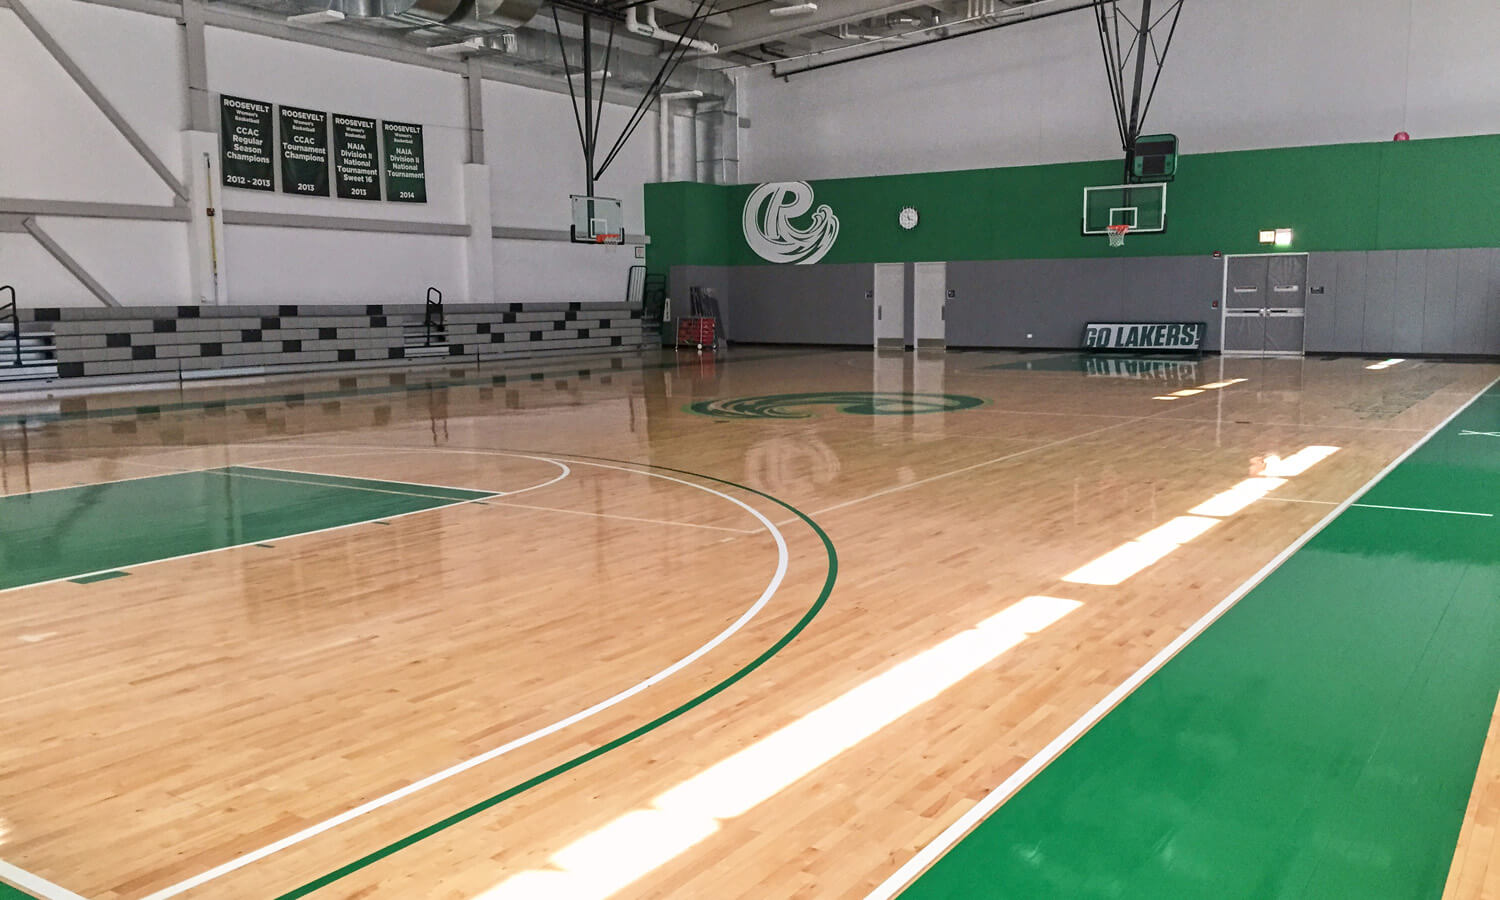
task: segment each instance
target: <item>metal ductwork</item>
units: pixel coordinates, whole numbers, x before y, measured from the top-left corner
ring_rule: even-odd
[[[520,67],[538,69],[561,74],[564,70],[556,36],[532,29],[524,29],[516,33],[516,48],[514,52],[489,59]],[[733,84],[727,75],[717,71],[701,69],[684,65],[678,67],[664,89],[668,92],[701,91],[705,99],[724,100],[733,97]],[[643,89],[655,80],[663,62],[660,58],[622,51],[616,46],[609,64],[610,85],[618,84]],[[569,59],[575,62],[581,59],[581,40],[564,38]]]
[[[456,22],[469,14],[472,10],[474,0],[331,0],[327,8],[343,13],[349,20],[356,20],[367,26],[404,29]]]
[[[328,8],[341,12],[349,19],[368,26],[394,28],[419,28],[437,25],[501,28],[520,28],[532,20],[540,9],[543,0],[331,0]]]
[[[482,24],[514,28],[520,28],[532,20],[540,9],[543,0],[475,0],[474,16]]]

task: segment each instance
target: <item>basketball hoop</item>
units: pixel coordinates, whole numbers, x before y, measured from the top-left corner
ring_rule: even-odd
[[[599,244],[612,243],[619,243],[622,235],[617,233],[613,234],[604,233],[606,234],[598,234],[594,236],[595,242]]]
[[[1126,236],[1131,229],[1131,226],[1127,224],[1117,224],[1107,226],[1110,247],[1123,247]]]

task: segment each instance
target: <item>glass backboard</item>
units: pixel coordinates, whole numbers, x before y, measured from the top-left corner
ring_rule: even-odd
[[[624,240],[623,215],[621,201],[617,199],[582,195],[571,195],[571,212],[572,216],[571,239],[576,243],[622,244]]]
[[[1161,232],[1166,230],[1167,187],[1164,183],[1095,187],[1085,187],[1082,229],[1084,235],[1105,235],[1111,225],[1130,225],[1131,234]]]

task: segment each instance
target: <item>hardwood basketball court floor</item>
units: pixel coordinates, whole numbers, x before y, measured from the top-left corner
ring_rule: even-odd
[[[1371,360],[1131,360],[993,352],[882,356],[865,351],[741,347],[725,353],[322,377],[0,403],[0,883],[0,896],[106,899],[289,898],[918,897],[1490,897],[1500,890],[1500,762],[1493,722],[1500,667],[1500,365],[1412,360],[1373,370]]]

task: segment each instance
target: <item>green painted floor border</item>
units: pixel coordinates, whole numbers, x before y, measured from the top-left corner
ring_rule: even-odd
[[[836,549],[825,531],[804,512],[769,494],[735,482],[676,468],[602,457],[540,451],[525,451],[567,459],[588,460],[634,466],[689,476],[731,487],[759,496],[788,510],[813,530],[824,546],[828,568],[824,583],[816,600],[804,615],[777,641],[744,667],[681,705],[625,734],[481,801],[288,892],[277,896],[274,900],[295,900],[317,891],[413,845],[418,843],[637,739],[682,716],[736,684],[772,658],[794,640],[816,617],[826,604],[837,578],[838,564]]]
[[[1169,898],[1176,900],[1436,900],[1442,895],[1500,685],[1500,519],[1432,515],[1432,507],[1470,506],[1500,514],[1500,448],[1464,439],[1500,425],[1499,378],[1462,405],[1242,586],[1179,639],[1192,638],[1164,662],[1154,659],[1124,683],[1138,685],[1098,719],[1093,709],[1063,734],[1083,732],[1054,758],[1039,756],[986,797],[869,896],[913,900]]]
[[[0,882],[0,900],[37,900],[33,896],[22,891],[4,882]]]

